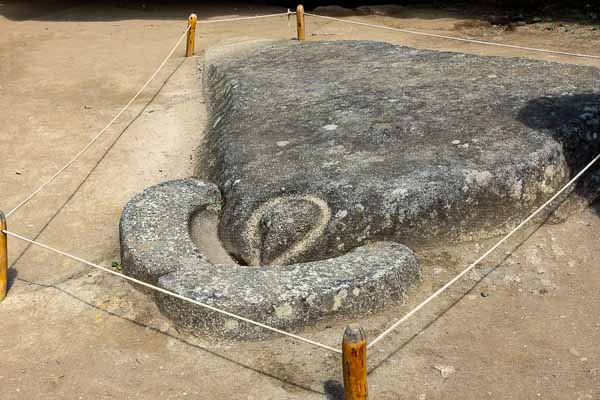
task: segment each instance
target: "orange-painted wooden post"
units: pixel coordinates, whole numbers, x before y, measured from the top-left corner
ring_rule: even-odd
[[[301,41],[305,40],[305,27],[304,8],[302,4],[298,5],[296,9],[297,27],[297,37],[299,41]]]
[[[194,55],[195,47],[195,40],[196,30],[197,18],[196,14],[191,14],[188,19],[188,23],[189,29],[187,35],[186,53],[186,57],[190,57],[190,56]]]
[[[5,216],[0,210],[0,302],[6,297],[8,285],[8,262],[7,239],[7,234],[2,231],[7,230],[7,225]]]
[[[366,400],[368,397],[367,372],[366,358],[367,354],[367,346],[366,337],[362,328],[357,325],[350,325],[345,329],[342,345],[343,375],[345,400]]]

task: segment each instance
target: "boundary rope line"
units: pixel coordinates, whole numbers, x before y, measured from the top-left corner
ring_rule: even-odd
[[[305,13],[305,15],[324,19],[342,22],[375,28],[400,32],[409,34],[418,35],[465,42],[479,44],[487,45],[531,51],[540,52],[586,58],[600,59],[600,56],[577,53],[566,52],[562,51],[544,49],[522,46],[499,43],[485,41],[473,39],[462,38],[444,35],[411,30],[380,25],[344,19],[325,16],[309,13]]]
[[[225,22],[248,20],[256,19],[273,17],[280,16],[284,16],[295,15],[295,12],[291,12],[289,9],[287,12],[281,13],[254,16],[242,17],[231,18],[215,20],[207,20],[197,21],[198,24],[205,24]]]
[[[371,348],[377,343],[429,303],[436,298],[476,266],[505,242],[549,205],[574,183],[600,159],[600,154],[599,154],[588,164],[561,189],[547,201],[498,242],[465,269],[412,310],[406,314],[378,336],[368,344],[367,348]]]
[[[142,86],[126,105],[120,109],[120,110],[98,134],[86,145],[66,164],[40,186],[6,214],[6,218],[9,217],[36,196],[48,185],[52,182],[69,167],[81,157],[93,143],[95,143],[130,106],[139,96],[147,86],[151,83],[174,53],[189,31],[190,27],[188,27],[178,40],[171,50],[151,76]]]
[[[42,248],[46,250],[54,252],[63,256],[103,271],[118,277],[170,296],[210,310],[262,328],[297,340],[332,352],[338,354],[342,354],[342,351],[318,342],[278,329],[244,317],[189,298],[137,279],[85,260],[79,257],[75,256],[39,242],[32,240],[18,234],[5,230],[1,231],[7,235],[16,238]]]

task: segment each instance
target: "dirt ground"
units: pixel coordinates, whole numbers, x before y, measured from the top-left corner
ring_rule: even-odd
[[[341,399],[339,357],[281,337],[257,343],[231,343],[182,335],[158,311],[148,297],[118,279],[13,239],[9,241],[13,283],[7,299],[0,305],[0,385],[3,399],[273,399],[320,398]],[[371,399],[600,399],[600,208],[597,204],[561,224],[532,227],[515,238],[464,280],[369,352]],[[63,165],[88,142],[137,91],[184,30],[188,13],[196,12],[200,19],[281,12],[282,8],[226,3],[217,5],[185,4],[122,8],[105,4],[78,4],[67,1],[1,1],[0,6],[0,116],[3,132],[0,136],[0,207],[6,212]],[[190,175],[194,164],[194,150],[204,132],[205,116],[197,58],[183,59],[183,46],[131,109],[74,165],[34,200],[9,218],[9,229],[106,266],[118,259],[118,222],[123,205],[134,194],[153,183]],[[510,29],[492,26],[455,10],[405,8],[399,15],[359,17],[353,19],[443,34],[600,55],[600,32],[585,24],[517,26]],[[600,66],[600,60],[560,56],[426,38],[307,18],[307,40],[376,39],[417,47],[506,56],[519,56]],[[405,306],[391,306],[383,312],[358,319],[371,338],[453,276],[493,243],[487,242],[421,252],[426,277]],[[198,43],[201,48],[254,39],[292,39],[295,22],[279,17],[254,21],[200,25]],[[328,321],[306,330],[302,335],[338,347],[346,321]]]

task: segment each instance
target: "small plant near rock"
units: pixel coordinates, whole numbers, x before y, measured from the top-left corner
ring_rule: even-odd
[[[122,265],[121,263],[117,261],[113,261],[111,265],[112,269],[118,272],[122,272],[123,270]]]

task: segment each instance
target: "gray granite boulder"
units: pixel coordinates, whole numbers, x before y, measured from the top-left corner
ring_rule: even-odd
[[[217,186],[192,178],[166,182],[147,189],[132,199],[124,209],[120,222],[121,256],[124,270],[126,274],[209,305],[285,330],[297,330],[322,318],[340,315],[364,315],[401,300],[412,285],[418,281],[420,272],[415,255],[405,246],[391,242],[370,243],[352,250],[341,256],[326,260],[288,265],[253,266],[212,264],[200,250],[192,238],[190,224],[195,214],[207,211],[218,213],[222,205],[222,200]],[[270,335],[268,331],[161,293],[155,293],[160,308],[166,315],[191,332],[240,339],[256,339]]]
[[[211,120],[203,149],[205,161],[197,173],[218,185],[225,199],[219,236],[230,253],[250,265],[289,264],[337,257],[369,241],[393,241],[416,247],[487,237],[506,232],[569,180],[578,168],[600,150],[598,135],[600,114],[599,69],[524,59],[489,57],[414,49],[377,42],[357,41],[285,42],[263,45],[242,54],[207,53],[205,73]]]
[[[369,313],[402,299],[420,277],[418,262],[410,249],[486,237],[507,231],[566,183],[600,148],[600,75],[595,68],[520,59],[495,58],[414,49],[375,42],[283,42],[207,53],[205,75],[210,118],[198,173],[199,177],[173,181],[152,187],[130,200],[123,213],[120,228],[123,267],[127,274],[205,303],[284,330],[297,330],[320,319]],[[236,338],[262,338],[270,332],[162,294],[155,294],[161,310],[181,326],[194,332]],[[219,236],[228,253],[240,263],[210,263],[196,236],[203,234],[195,222],[207,213],[218,220]],[[594,197],[599,195],[598,172],[593,172],[575,189]]]

